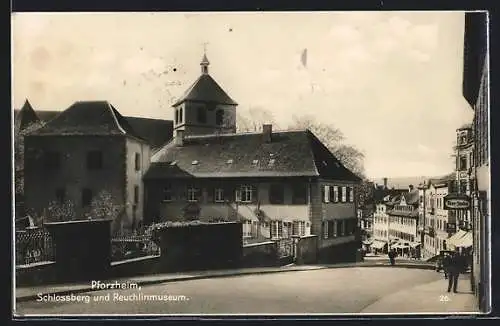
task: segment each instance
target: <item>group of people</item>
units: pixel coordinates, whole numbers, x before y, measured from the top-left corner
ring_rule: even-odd
[[[457,288],[459,275],[466,272],[468,266],[467,260],[464,254],[460,253],[458,248],[453,252],[449,253],[445,253],[442,259],[442,263],[444,274],[445,279],[448,279],[448,292],[451,292],[452,288],[454,293],[457,293]]]

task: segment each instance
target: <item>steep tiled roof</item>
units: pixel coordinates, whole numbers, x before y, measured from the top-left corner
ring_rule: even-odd
[[[80,101],[74,103],[67,109],[62,112],[53,119],[49,121],[42,127],[31,134],[40,135],[116,135],[121,134],[130,136],[141,139],[135,132],[125,118],[109,103],[105,101]]]
[[[418,189],[415,189],[410,192],[406,192],[401,195],[404,196],[405,200],[408,205],[414,205],[419,203],[419,193]]]
[[[147,141],[153,150],[159,148],[168,142],[172,138],[173,130],[173,122],[170,120],[153,119],[138,117],[125,116],[125,118],[138,136]],[[62,111],[43,110],[34,111],[43,122],[47,122],[58,116]],[[20,110],[15,110],[16,114],[19,114]]]
[[[173,122],[170,120],[153,119],[134,117],[124,117],[128,122],[136,133],[143,139],[146,140],[153,150],[158,149],[172,139],[173,131]]]
[[[29,125],[36,122],[40,121],[40,119],[33,108],[32,107],[28,100],[26,100],[24,104],[20,110],[15,113],[16,115],[15,123],[18,125],[16,125],[19,129],[23,129],[25,128]]]
[[[175,140],[166,145],[153,156],[150,168],[146,174],[145,179],[184,177],[262,177],[285,176],[319,176],[339,180],[360,181],[358,177],[342,165],[310,131],[272,132],[272,142],[265,142],[261,133],[248,133],[184,137],[183,146],[175,146]]]
[[[227,94],[212,77],[208,74],[202,74],[192,85],[185,93],[173,106],[176,106],[180,104],[185,101],[197,101],[212,102],[220,104],[237,105],[237,103],[227,95]]]

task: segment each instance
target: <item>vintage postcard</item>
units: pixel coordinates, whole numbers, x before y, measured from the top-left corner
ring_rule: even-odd
[[[225,316],[285,315],[474,314],[490,310],[490,182],[488,12],[386,12],[268,12],[12,13],[13,93],[12,107],[14,216],[13,241],[14,316]]]

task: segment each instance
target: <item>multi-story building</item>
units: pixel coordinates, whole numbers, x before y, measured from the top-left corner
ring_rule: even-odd
[[[472,201],[473,256],[472,269],[472,284],[481,309],[485,309],[491,303],[490,294],[488,289],[489,283],[490,258],[489,254],[490,242],[490,207],[491,197],[490,186],[491,182],[489,128],[490,124],[489,117],[489,65],[488,42],[488,23],[487,12],[473,12],[465,14],[464,55],[463,94],[474,112],[472,131],[474,139],[473,150],[473,168],[471,181],[472,189],[471,193]]]
[[[439,253],[437,249],[436,226],[436,191],[435,184],[434,180],[429,180],[423,187],[423,191],[424,195],[423,200],[421,203],[424,222],[425,227],[424,232],[424,236],[423,249],[422,253],[424,258],[430,258],[435,256]]]
[[[471,182],[473,158],[473,144],[472,125],[466,124],[457,130],[457,141],[455,153],[456,157],[456,187],[453,191],[462,195],[466,195],[470,197],[471,193]],[[467,209],[468,210],[459,210],[454,212],[457,216],[457,227],[462,230],[467,231],[472,230],[471,210]]]
[[[357,228],[357,211],[354,188],[361,180],[345,167],[309,130],[273,132],[272,125],[264,125],[262,132],[248,133],[234,133],[236,105],[208,73],[208,60],[202,60],[202,76],[173,108],[180,117],[175,125],[174,139],[153,155],[151,165],[144,178],[146,190],[146,215],[153,221],[196,219],[203,221],[218,220],[240,220],[244,222],[244,236],[249,238],[276,239],[294,235],[318,235],[319,259],[331,261],[347,256],[352,258],[361,245]],[[208,113],[219,112],[217,119],[208,119]],[[181,109],[179,103],[185,104]]]
[[[376,208],[374,213],[373,222],[373,237],[374,241],[371,245],[372,250],[375,252],[387,253],[388,246],[389,240],[389,217],[387,213],[387,207],[386,203],[391,200],[389,195],[383,200],[375,204]]]
[[[434,216],[435,222],[435,249],[438,254],[442,250],[447,250],[452,249],[447,245],[448,238],[456,233],[456,212],[452,210],[447,210],[444,205],[445,197],[453,191],[455,178],[455,174],[454,173],[434,181],[433,186],[435,190],[434,196],[435,208],[435,212]]]
[[[420,256],[420,241],[417,234],[419,196],[419,191],[411,185],[409,187],[409,191],[400,195],[395,199],[391,209],[386,213],[389,217],[389,241],[392,243],[390,247],[396,249],[400,255],[415,256]]]
[[[24,137],[24,188],[25,206],[33,214],[44,217],[59,214],[62,220],[98,217],[102,215],[111,216],[115,218],[112,224],[113,231],[132,229],[139,225],[143,215],[143,197],[142,176],[148,168],[150,159],[150,145],[132,129],[128,121],[109,102],[97,101],[95,102],[77,102],[37,129]]]

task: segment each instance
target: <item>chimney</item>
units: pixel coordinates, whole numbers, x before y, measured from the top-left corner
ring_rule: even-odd
[[[264,142],[269,143],[271,142],[272,134],[272,124],[263,124],[262,131],[263,138]]]
[[[184,140],[184,130],[176,130],[175,141],[175,145],[178,146],[183,146]]]
[[[383,178],[384,189],[387,189],[387,186],[388,178]]]
[[[414,187],[411,183],[409,186],[409,192],[413,191]]]

